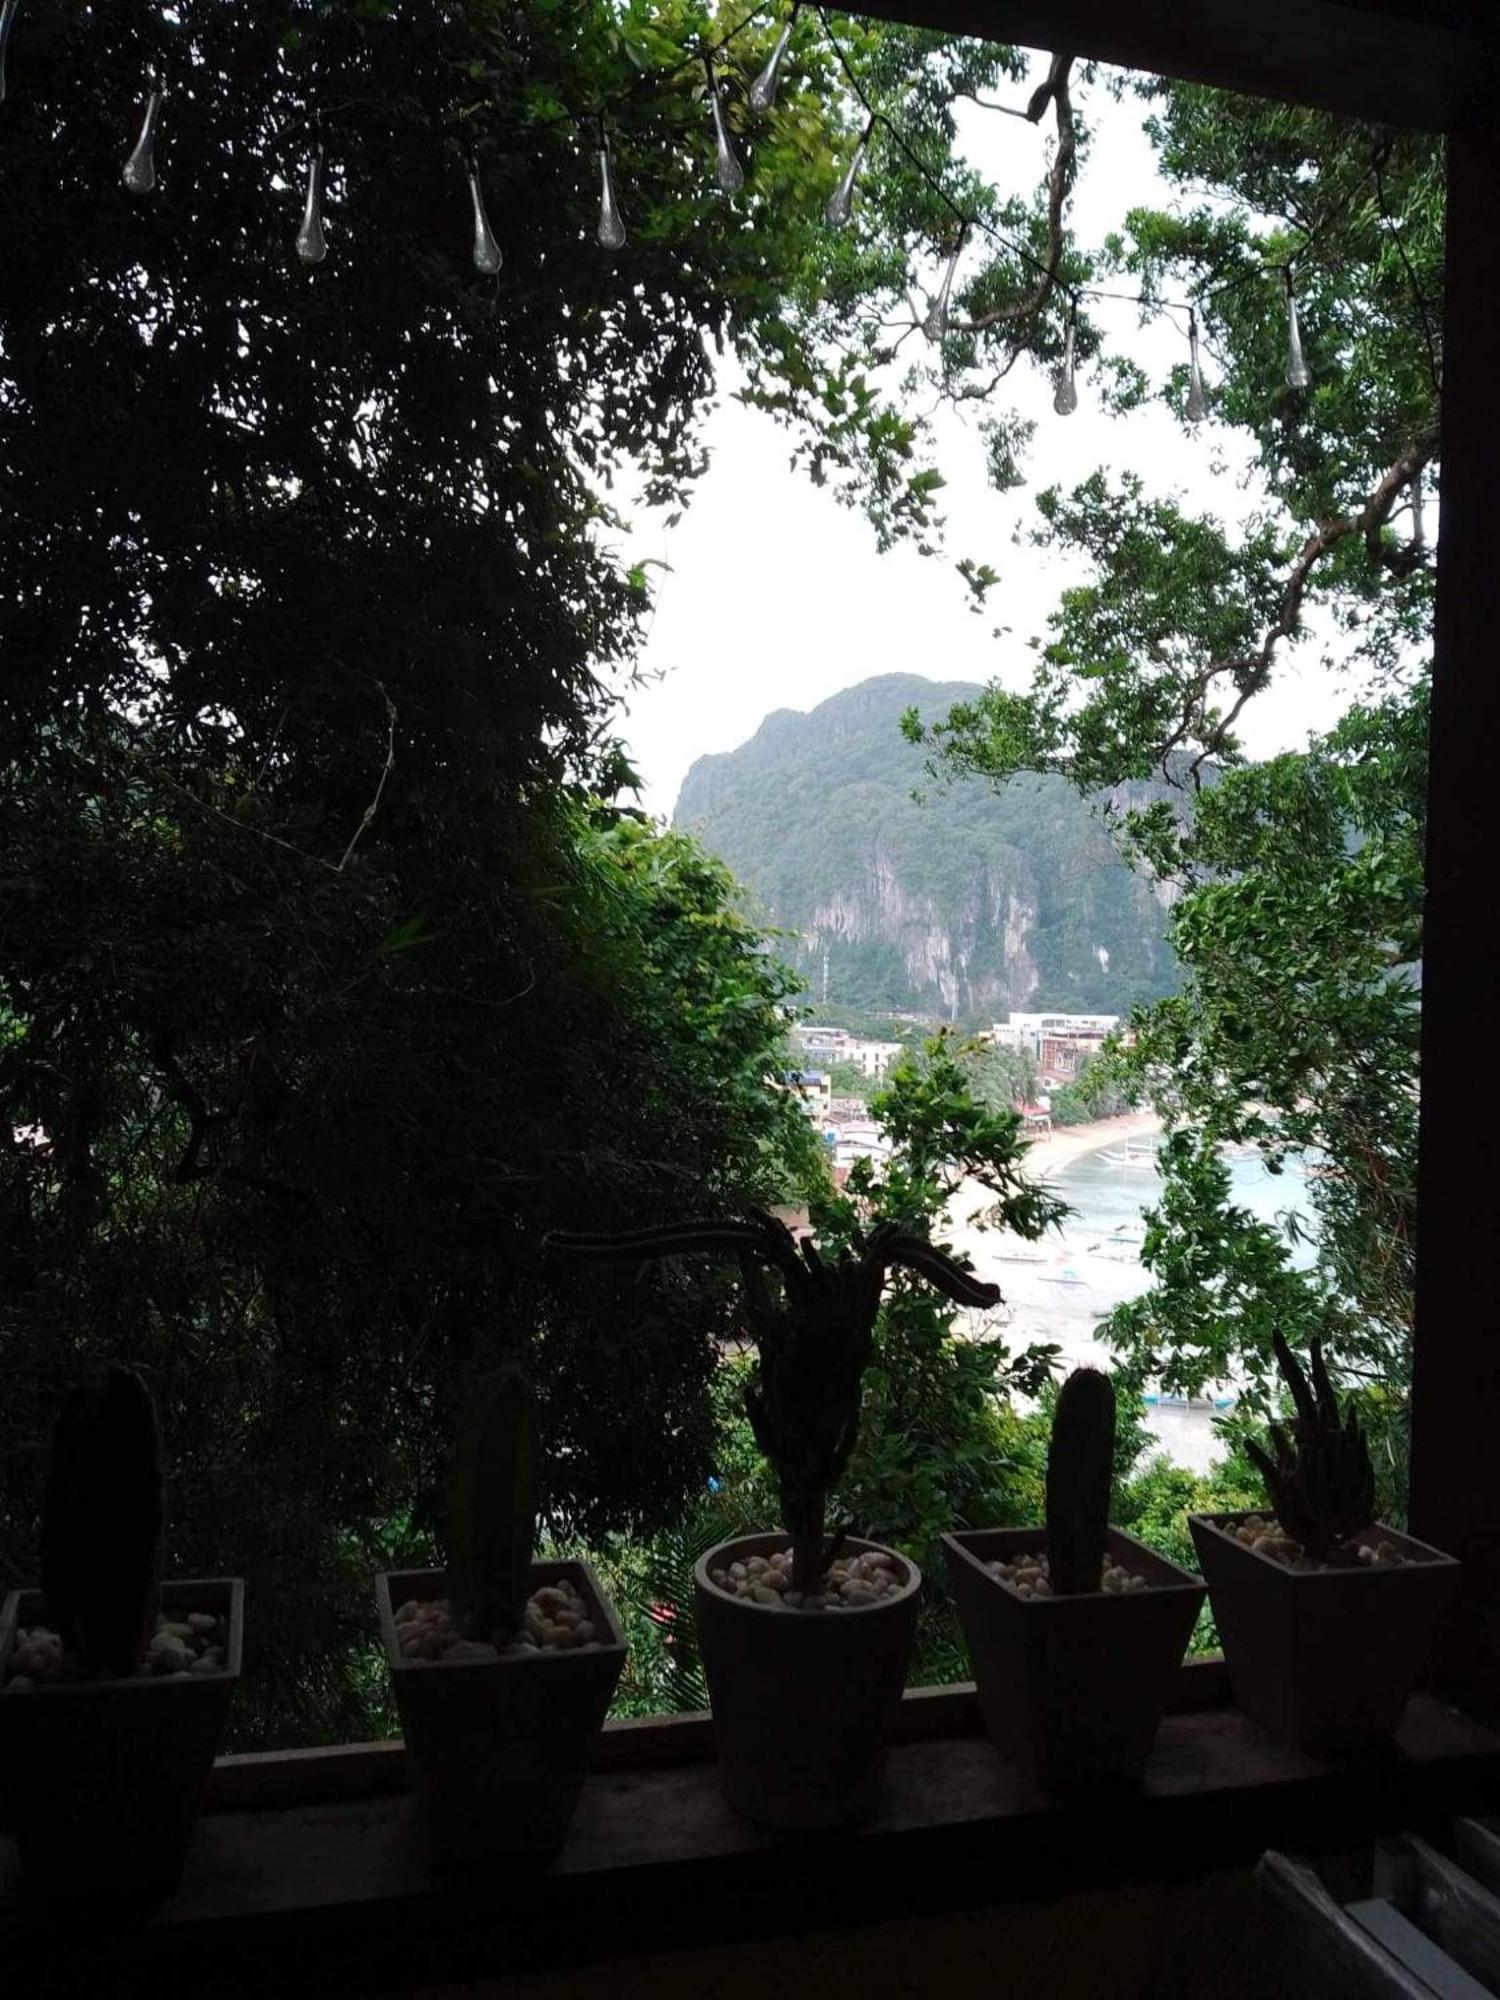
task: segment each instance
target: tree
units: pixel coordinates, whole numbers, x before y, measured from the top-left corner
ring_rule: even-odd
[[[60,1391],[92,1354],[137,1360],[160,1390],[174,1479],[172,1566],[249,1576],[260,1636],[241,1740],[283,1740],[367,1727],[368,1571],[425,1546],[454,1407],[481,1348],[533,1348],[559,1533],[660,1521],[702,1480],[721,1293],[710,1280],[661,1279],[625,1320],[608,1286],[580,1313],[546,1285],[534,1246],[552,1223],[631,1223],[692,1188],[735,1206],[796,1187],[804,1143],[774,1089],[785,986],[701,856],[595,805],[627,785],[605,678],[628,665],[648,590],[609,553],[611,481],[636,468],[649,501],[682,503],[702,463],[697,430],[724,346],[813,445],[858,467],[891,531],[930,514],[932,486],[904,426],[823,341],[843,309],[905,287],[909,241],[943,212],[925,185],[896,185],[842,242],[820,220],[852,128],[830,51],[803,21],[785,102],[754,136],[752,190],[733,206],[714,192],[699,41],[716,30],[705,6],[463,0],[428,11],[368,0],[230,11],[209,0],[104,11],[44,0],[19,17],[0,141],[7,204],[0,272],[0,448],[7,526],[0,544],[0,1022],[0,1336],[8,1393],[0,1543],[7,1574],[29,1568],[42,1439]],[[1008,54],[871,30],[852,51],[863,72],[982,83],[1015,65]],[[598,249],[594,107],[604,101],[631,243],[624,262]],[[155,192],[136,199],[119,185],[150,75],[166,80]],[[292,250],[309,159],[326,148],[329,258],[305,268]],[[472,270],[464,165],[474,155],[506,261],[498,282]],[[721,62],[730,121],[744,143],[746,85],[770,34],[764,24]]]
[[[1432,576],[1420,500],[1437,483],[1442,161],[1437,142],[1160,81],[1146,86],[1162,169],[1185,193],[1182,212],[1131,214],[1111,256],[1152,297],[1189,295],[1221,372],[1216,415],[1254,447],[1264,505],[1238,530],[1129,478],[1040,495],[1037,540],[1082,556],[1089,579],[1064,593],[1026,693],[998,687],[937,723],[907,722],[942,773],[1003,783],[1019,769],[1060,769],[1085,788],[1161,772],[1181,787],[1180,805],[1158,802],[1121,818],[1126,850],[1172,892],[1171,938],[1187,973],[1183,994],[1136,1013],[1137,1045],[1109,1065],[1127,1089],[1148,1089],[1174,1129],[1144,1254],[1157,1285],[1109,1323],[1118,1347],[1183,1387],[1243,1366],[1253,1394],[1268,1394],[1271,1328],[1280,1323],[1295,1346],[1322,1333],[1351,1369],[1403,1393],[1410,1331],[1426,712]],[[1314,642],[1327,672],[1359,668],[1373,688],[1307,751],[1248,767],[1236,730],[1248,706]],[[1263,1143],[1273,1167],[1295,1150],[1317,1161],[1318,1264],[1310,1275],[1291,1269],[1286,1232],[1260,1228],[1232,1207],[1217,1147],[1227,1140]],[[1288,388],[1281,266],[1292,275],[1312,372],[1311,391]],[[1120,402],[1158,394],[1185,416],[1185,370],[1160,385],[1121,374]]]

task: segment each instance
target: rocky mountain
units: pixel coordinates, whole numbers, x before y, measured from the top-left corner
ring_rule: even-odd
[[[745,886],[756,909],[786,932],[783,953],[807,979],[814,997],[860,1009],[919,1009],[960,1021],[990,1020],[1014,1008],[1125,1012],[1131,1004],[1176,990],[1176,965],[1164,936],[1166,904],[1157,891],[1120,860],[1104,820],[1104,799],[1085,800],[1055,776],[1019,778],[998,792],[976,780],[923,794],[923,754],[900,736],[899,717],[913,705],[931,719],[980,691],[972,685],[892,673],[867,680],[804,712],[776,710],[737,751],[699,758],[684,781],[673,818],[725,861]],[[1153,788],[1130,785],[1111,798],[1116,807],[1142,801]]]

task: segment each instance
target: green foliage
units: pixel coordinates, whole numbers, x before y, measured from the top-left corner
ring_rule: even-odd
[[[1175,83],[1145,84],[1161,166],[1184,198],[1170,213],[1133,213],[1109,255],[1149,296],[1193,296],[1215,374],[1214,415],[1253,455],[1265,502],[1237,529],[1136,477],[1102,473],[1039,497],[1036,540],[1082,566],[1051,617],[1028,691],[994,685],[929,727],[908,725],[942,779],[975,774],[1008,788],[1038,769],[1064,775],[1083,792],[1162,774],[1179,793],[1130,802],[1118,825],[1124,853],[1170,898],[1169,939],[1183,971],[1182,990],[1134,1013],[1135,1047],[1113,1051],[1087,1080],[1154,1103],[1172,1129],[1144,1254],[1154,1288],[1113,1315],[1104,1332],[1121,1354],[1180,1389],[1243,1371],[1249,1415],[1271,1407],[1273,1330],[1301,1349],[1319,1340],[1358,1383],[1380,1386],[1378,1478],[1400,1496],[1415,1256],[1417,1075],[1427,721],[1424,657],[1432,621],[1432,552],[1417,532],[1412,479],[1438,485],[1436,350],[1443,278],[1441,144]],[[1325,673],[1361,672],[1368,691],[1306,749],[1247,766],[1240,718],[1279,676],[1312,669],[1315,637]],[[1225,1140],[1263,1146],[1272,1171],[1299,1152],[1310,1161],[1318,1254],[1311,1272],[1291,1268],[1301,1225],[1262,1226],[1231,1205],[1217,1150]],[[1315,383],[1306,395],[1286,389],[1281,262],[1292,263]],[[1182,416],[1186,369],[1120,392],[1121,403],[1154,394]]]
[[[1177,980],[1163,911],[1146,881],[1121,860],[1111,835],[1109,812],[1166,795],[1164,786],[1142,785],[1084,801],[1057,775],[1022,779],[999,794],[979,789],[922,790],[923,756],[900,736],[901,717],[916,704],[929,715],[980,693],[968,685],[894,673],[862,681],[803,714],[779,710],[735,751],[702,759],[687,773],[675,818],[723,859],[768,919],[784,932],[777,949],[820,997],[827,980],[828,1016],[841,1026],[883,1010],[915,1010],[987,1024],[1013,1007],[1055,1006],[1116,1012],[1176,990]],[[932,963],[961,968],[945,981],[911,969]]]
[[[1271,1452],[1249,1439],[1245,1449],[1265,1481],[1267,1493],[1282,1528],[1313,1557],[1325,1561],[1335,1549],[1374,1524],[1375,1476],[1353,1398],[1341,1412],[1318,1343],[1311,1345],[1310,1380],[1279,1332],[1274,1340],[1277,1360],[1293,1402],[1295,1415],[1290,1425],[1270,1425]]]
[[[1080,1058],[1073,1082],[1056,1086],[1050,1091],[1049,1106],[1054,1123],[1063,1127],[1119,1114],[1131,1107],[1135,1097],[1118,1069],[1092,1055],[1084,1054]]]
[[[448,1585],[463,1629],[471,1637],[504,1644],[520,1630],[525,1612],[535,1540],[537,1505],[533,1395],[529,1379],[517,1365],[509,1364],[480,1386],[455,1449],[450,1481],[447,1542]]]
[[[1098,1591],[1105,1562],[1115,1444],[1115,1391],[1109,1377],[1092,1368],[1075,1369],[1061,1386],[1054,1408],[1047,1464],[1045,1519],[1050,1581],[1054,1592],[1067,1595]]]
[[[134,1672],[150,1635],[159,1593],[164,1504],[160,1448],[154,1403],[142,1378],[131,1369],[113,1363],[68,1396],[53,1430],[41,1534],[42,1586],[47,1611],[67,1646],[91,1676],[124,1676]]]
[[[714,23],[701,5],[464,5],[405,12],[334,0],[305,21],[189,0],[172,10],[27,9],[26,60],[0,120],[0,180],[33,193],[5,210],[0,392],[7,528],[0,550],[0,938],[0,1353],[15,1444],[0,1470],[0,1567],[9,1581],[34,1573],[48,1419],[81,1363],[115,1353],[151,1369],[176,1478],[170,1568],[247,1576],[258,1632],[234,1722],[239,1746],[365,1735],[373,1726],[369,1572],[434,1556],[460,1388],[491,1328],[522,1329],[551,1464],[547,1532],[595,1539],[669,1522],[708,1471],[715,1342],[730,1326],[728,1288],[701,1269],[601,1280],[586,1300],[556,1295],[533,1250],[545,1228],[586,1215],[609,1227],[699,1199],[727,1209],[797,1196],[814,1163],[811,1135],[779,1089],[788,981],[699,849],[602,803],[630,782],[605,687],[629,667],[649,588],[610,556],[610,483],[628,467],[652,502],[680,504],[697,476],[714,353],[730,346],[793,426],[832,424],[815,336],[831,300],[904,290],[907,248],[882,200],[862,211],[859,258],[821,225],[844,103],[809,19],[782,108],[756,135],[750,227],[711,191],[699,66],[639,91],[637,63],[676,68]],[[631,233],[630,284],[591,241],[597,186],[562,110],[625,93],[612,133]],[[915,527],[929,509],[921,464],[875,403],[836,421],[880,485],[884,515]],[[131,111],[121,78],[170,77],[156,195],[134,203],[118,189]],[[291,249],[313,109],[330,153],[329,262],[310,273]],[[498,290],[472,273],[461,164],[474,147],[507,260]],[[869,32],[853,59],[897,73],[943,66],[944,40]],[[765,23],[724,67],[731,123],[771,30]],[[931,199],[905,188],[901,229],[920,230]]]

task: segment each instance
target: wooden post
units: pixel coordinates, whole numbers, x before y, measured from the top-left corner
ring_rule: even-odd
[[[1500,130],[1456,130],[1449,139],[1440,524],[1425,908],[1418,1248],[1410,1516],[1413,1533],[1462,1559],[1460,1598],[1439,1642],[1438,1683],[1457,1697],[1493,1711],[1500,1706],[1500,1053],[1489,1048],[1488,1031],[1500,1018],[1500,449],[1500,366],[1491,293],[1500,202]]]

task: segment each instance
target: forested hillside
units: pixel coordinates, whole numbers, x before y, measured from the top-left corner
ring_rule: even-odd
[[[1162,895],[1121,860],[1109,831],[1109,812],[1144,801],[1152,788],[1134,784],[1086,801],[1060,776],[1017,778],[1001,792],[923,787],[923,753],[902,738],[899,717],[911,705],[932,716],[980,692],[971,685],[892,673],[869,679],[804,713],[777,710],[739,750],[697,760],[684,782],[674,818],[724,860],[787,936],[784,953],[822,997],[826,969],[828,999],[864,1007],[924,1008],[949,1018],[988,1018],[1012,1008],[1047,1006],[1125,1012],[1132,1003],[1176,990]]]

